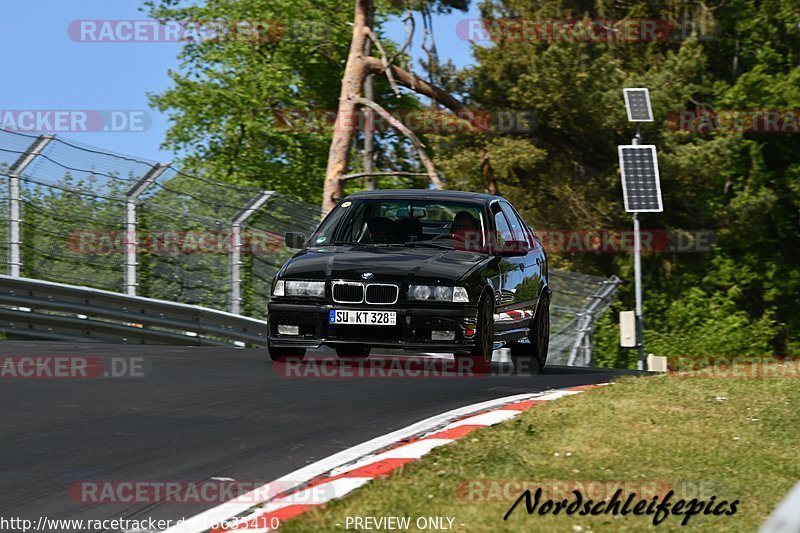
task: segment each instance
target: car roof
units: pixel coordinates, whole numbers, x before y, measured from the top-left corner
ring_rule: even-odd
[[[447,201],[447,200],[462,201],[470,201],[478,203],[488,203],[494,200],[502,200],[501,196],[464,191],[422,189],[380,189],[369,191],[361,191],[348,195],[347,199],[389,198],[408,199],[427,199]]]

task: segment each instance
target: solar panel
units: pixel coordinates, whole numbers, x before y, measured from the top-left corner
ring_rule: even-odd
[[[646,88],[627,88],[623,90],[627,114],[629,122],[653,122],[652,110],[649,95],[649,90]]]
[[[663,208],[660,185],[660,179],[655,145],[621,145],[618,149],[622,180],[623,195],[626,212],[662,212]]]

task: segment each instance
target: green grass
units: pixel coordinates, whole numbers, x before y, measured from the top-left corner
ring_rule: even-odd
[[[541,405],[508,422],[473,433],[455,443],[437,448],[425,457],[338,500],[283,524],[280,531],[344,531],[347,516],[412,516],[444,516],[455,517],[454,531],[755,531],[800,478],[800,390],[796,379],[703,379],[663,377],[625,378],[612,385]],[[643,490],[655,483],[676,489],[676,498],[717,496],[717,500],[740,500],[735,516],[693,516],[686,527],[680,526],[682,517],[670,516],[655,528],[651,516],[577,516],[528,514],[522,502],[506,522],[503,517],[521,491],[513,491],[509,500],[471,498],[464,484],[478,480],[502,480],[533,483],[548,480],[570,483],[594,481],[632,483]]]

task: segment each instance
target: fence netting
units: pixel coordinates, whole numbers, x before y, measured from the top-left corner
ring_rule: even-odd
[[[266,318],[266,303],[274,275],[293,252],[283,245],[283,235],[291,230],[311,234],[319,220],[319,207],[292,197],[225,183],[184,172],[174,166],[103,150],[66,139],[48,136],[43,148],[31,158],[30,151],[42,137],[0,129],[0,219],[4,221],[4,238],[0,238],[0,253],[6,265],[5,273],[11,273],[10,245],[10,175],[19,177],[20,233],[20,275],[24,277],[130,293],[130,279],[126,277],[126,252],[136,240],[135,291],[137,295],[225,310],[231,309],[233,278],[231,254],[234,237],[234,222],[253,200],[263,196],[267,198],[241,225],[241,248],[239,274],[240,312],[259,319]],[[552,327],[551,351],[553,362],[567,362],[574,350],[586,350],[585,336],[595,318],[604,310],[611,298],[603,290],[609,280],[582,274],[556,271],[551,273],[554,292],[551,305]],[[127,224],[132,204],[135,208],[135,232]],[[587,365],[591,356],[583,353],[579,359]],[[17,168],[27,155],[29,160],[21,169]],[[600,297],[602,305],[591,305]],[[587,313],[592,314],[587,328]]]

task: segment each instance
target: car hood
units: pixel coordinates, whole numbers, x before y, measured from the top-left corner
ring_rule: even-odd
[[[440,250],[428,248],[407,248],[385,247],[332,246],[328,247],[311,248],[295,256],[284,267],[280,277],[299,279],[328,279],[363,280],[362,274],[369,272],[373,274],[369,281],[388,281],[399,282],[405,280],[425,281],[433,283],[460,280],[491,257],[487,254],[457,250]]]

